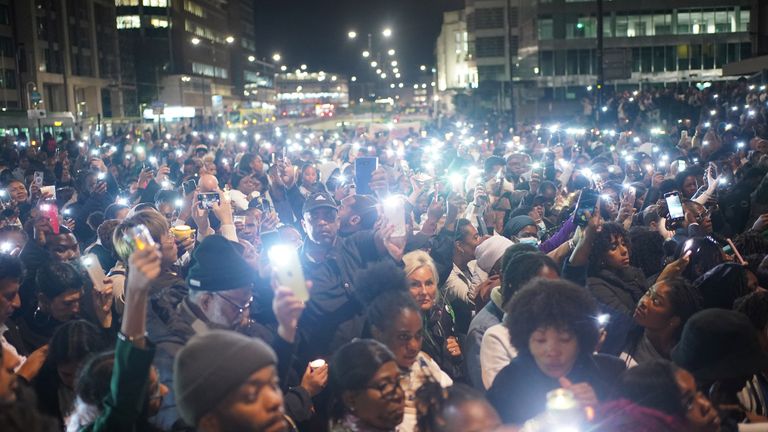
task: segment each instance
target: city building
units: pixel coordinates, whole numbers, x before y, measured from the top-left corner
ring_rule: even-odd
[[[732,79],[722,73],[725,65],[767,53],[768,30],[764,24],[768,18],[768,3],[759,0],[680,0],[673,2],[661,0],[634,1],[628,0],[604,0],[602,17],[604,45],[603,62],[606,86],[618,89],[668,85],[672,83]],[[545,100],[547,107],[561,103],[576,103],[597,80],[597,2],[593,0],[467,0],[466,10],[471,52],[477,64],[480,89],[495,84],[504,107],[519,115],[517,121],[537,116],[537,103]]]
[[[117,0],[117,26],[121,33],[121,40],[132,50],[136,79],[137,96],[143,112],[151,105],[190,106],[195,108],[197,117],[206,121],[223,118],[244,108],[250,109],[254,103],[260,106],[264,103],[274,105],[274,66],[257,57],[254,24],[254,11],[252,2],[245,0]]]
[[[45,110],[51,117],[58,113],[70,113],[82,127],[100,125],[104,118],[123,117],[125,110],[118,37],[115,27],[115,5],[113,0],[36,0],[0,3],[0,44],[3,73],[3,101],[6,107]],[[17,48],[15,59],[11,53]]]
[[[478,74],[474,59],[470,56],[467,26],[464,10],[444,12],[441,31],[436,44],[436,81],[440,99],[440,111],[449,115],[454,111],[453,98],[458,94],[462,94],[467,90],[477,88]]]
[[[318,72],[309,72],[300,70],[293,72],[276,74],[275,86],[278,112],[281,117],[306,117],[310,116],[329,117],[334,115],[338,109],[346,109],[349,105],[349,88],[347,78],[337,74],[326,73],[322,71]]]

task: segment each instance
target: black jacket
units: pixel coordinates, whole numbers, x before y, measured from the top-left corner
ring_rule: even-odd
[[[500,371],[486,395],[488,399],[502,418],[503,423],[520,425],[545,411],[547,393],[561,387],[558,380],[545,375],[536,364],[532,356],[528,353],[522,353],[517,358],[513,359],[511,363]],[[593,388],[600,401],[609,396],[618,377],[625,369],[624,363],[616,357],[599,354],[579,358],[567,378],[574,384],[587,382]]]
[[[626,343],[627,335],[634,327],[633,314],[637,304],[647,290],[647,283],[644,275],[640,269],[633,267],[629,267],[619,271],[614,271],[602,268],[598,273],[587,278],[587,286],[589,290],[601,306],[602,312],[610,315],[610,320],[606,328],[607,334],[606,339],[602,347],[601,352],[615,355],[619,354]]]

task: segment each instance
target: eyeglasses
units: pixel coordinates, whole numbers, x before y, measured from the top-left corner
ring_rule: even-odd
[[[244,305],[240,305],[228,298],[221,294],[217,293],[214,293],[217,295],[226,302],[238,310],[239,314],[243,314],[245,310],[249,309],[253,301],[253,296],[250,297]]]
[[[377,384],[366,387],[368,389],[374,390],[380,393],[382,399],[389,401],[396,400],[398,396],[398,392],[402,392],[402,388],[398,379],[393,381],[389,381],[381,382]]]

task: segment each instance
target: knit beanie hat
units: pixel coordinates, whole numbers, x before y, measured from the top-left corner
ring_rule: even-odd
[[[484,272],[489,273],[498,260],[501,259],[504,253],[509,246],[513,245],[512,241],[500,235],[493,235],[485,240],[476,248],[475,253],[477,264]]]
[[[527,226],[531,225],[536,226],[536,224],[534,220],[528,216],[524,215],[520,215],[512,218],[507,222],[504,228],[503,232],[505,237],[510,238],[517,235],[521,230]]]
[[[236,248],[234,243],[219,235],[212,235],[205,238],[193,252],[193,259],[194,263],[190,268],[186,280],[188,287],[192,290],[214,292],[226,291],[246,287],[254,283],[257,277],[257,272],[242,257]]]
[[[195,426],[204,415],[212,410],[233,391],[240,387],[255,372],[269,365],[276,365],[277,361],[275,353],[269,346],[259,339],[247,337],[236,332],[223,330],[212,330],[192,337],[176,356],[173,368],[173,377],[174,393],[178,411],[181,417],[188,425]]]

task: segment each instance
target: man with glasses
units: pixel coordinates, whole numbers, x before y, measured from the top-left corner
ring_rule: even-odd
[[[235,330],[249,336],[257,335],[271,338],[272,345],[279,358],[290,364],[295,327],[289,328],[292,322],[296,322],[303,306],[290,292],[286,294],[276,293],[275,312],[279,324],[276,335],[265,327],[251,324],[249,318],[249,309],[253,300],[253,287],[258,273],[242,258],[238,245],[219,235],[210,235],[203,240],[193,253],[193,262],[186,279],[189,293],[176,308],[173,316],[166,320],[167,325],[149,326],[149,335],[158,347],[155,359],[163,384],[171,387],[173,362],[177,353],[195,335],[205,333],[214,329]],[[157,425],[167,430],[179,419],[173,394],[164,399],[162,408],[156,418]],[[218,355],[212,351],[211,356]]]

